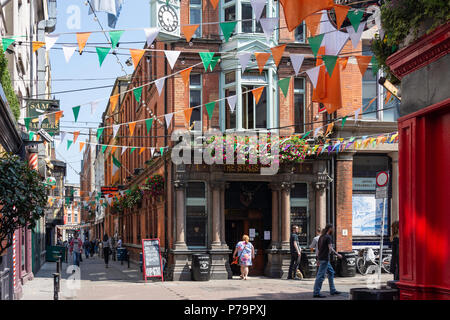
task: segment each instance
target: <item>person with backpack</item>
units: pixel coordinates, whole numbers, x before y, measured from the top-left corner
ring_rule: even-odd
[[[74,237],[70,242],[69,246],[70,248],[69,250],[72,255],[73,259],[73,264],[78,266],[80,265],[82,249],[83,244],[81,239],[79,238],[78,237],[78,233],[75,233]]]

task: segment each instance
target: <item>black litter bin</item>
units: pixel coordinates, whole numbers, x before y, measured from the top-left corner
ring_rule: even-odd
[[[304,278],[313,278],[316,276],[317,272],[317,263],[316,256],[315,252],[313,252],[306,250],[302,250],[301,255],[300,268],[303,274]]]
[[[193,280],[198,281],[209,281],[210,279],[211,262],[210,257],[208,254],[193,254],[192,257],[192,274]]]
[[[120,261],[126,261],[127,259],[126,260],[127,254],[127,249],[125,248],[117,248],[117,260]]]
[[[342,259],[338,259],[337,262],[337,269],[338,274],[342,277],[354,277],[356,274],[356,254],[352,251],[350,252],[338,252],[342,255]]]

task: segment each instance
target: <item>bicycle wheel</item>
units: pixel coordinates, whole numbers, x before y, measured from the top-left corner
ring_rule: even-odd
[[[365,275],[367,274],[367,268],[365,264],[365,260],[364,257],[358,257],[356,263],[357,269],[360,274]]]
[[[386,256],[388,257],[383,258],[382,263],[382,267],[386,273],[392,273],[390,272],[391,256]]]

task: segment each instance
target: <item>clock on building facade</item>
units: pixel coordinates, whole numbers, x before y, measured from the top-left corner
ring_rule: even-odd
[[[180,38],[180,0],[151,0],[151,26],[159,28],[160,30],[158,38],[162,40],[175,40]]]

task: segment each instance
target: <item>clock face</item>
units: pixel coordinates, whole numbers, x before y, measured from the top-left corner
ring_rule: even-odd
[[[164,5],[159,8],[158,15],[158,20],[160,25],[165,31],[170,32],[174,32],[178,27],[179,26],[177,13],[176,12],[172,7],[167,5]]]

